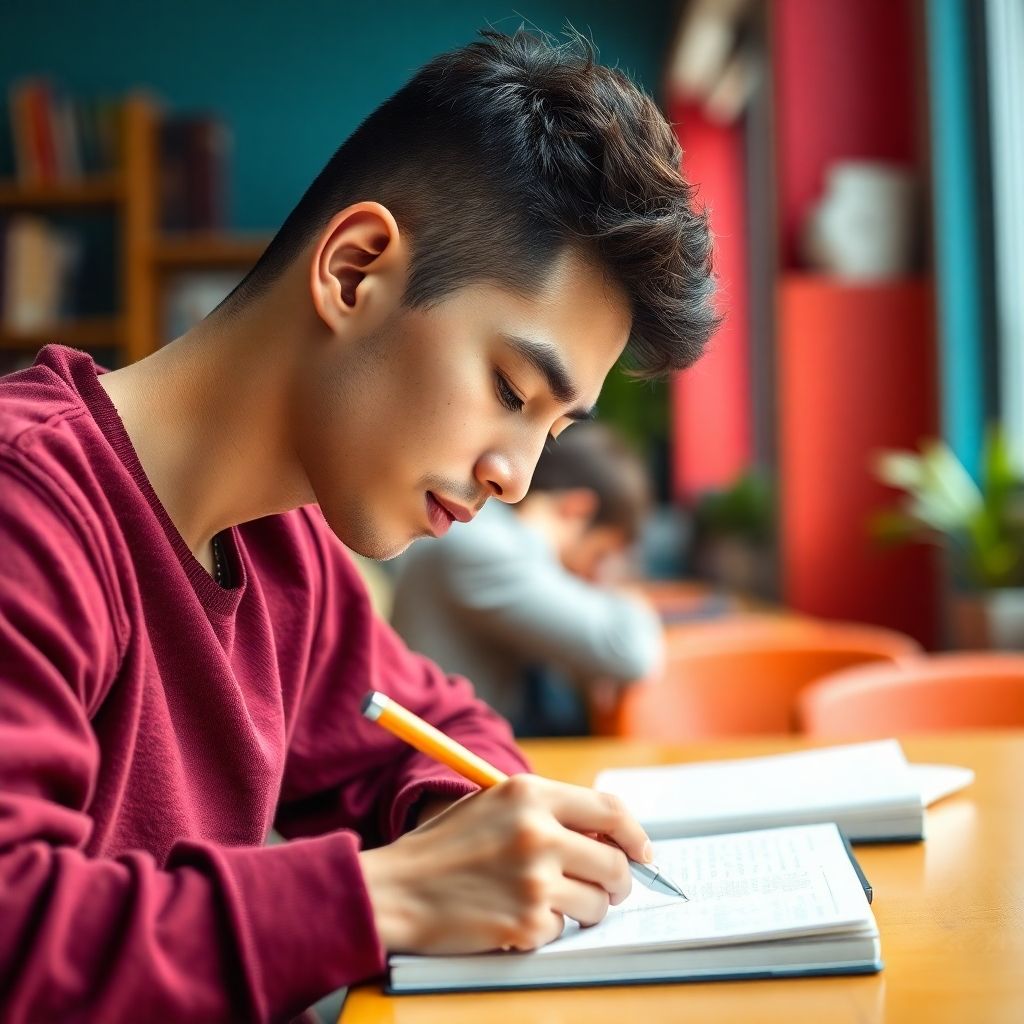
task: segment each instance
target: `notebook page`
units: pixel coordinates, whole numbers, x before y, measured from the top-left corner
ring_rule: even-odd
[[[617,794],[646,827],[673,822],[711,822],[750,818],[767,820],[790,813],[812,813],[863,808],[892,809],[920,806],[920,794],[897,740],[884,740],[757,758],[604,771],[595,779],[595,788]]]
[[[843,928],[873,925],[873,917],[834,824],[822,824],[717,836],[655,842],[655,863],[684,889],[690,901],[659,895],[635,881],[629,899],[611,910],[599,925],[583,929],[571,921],[560,939],[536,952],[540,955],[570,955],[664,946],[710,945],[788,935],[823,933]]]

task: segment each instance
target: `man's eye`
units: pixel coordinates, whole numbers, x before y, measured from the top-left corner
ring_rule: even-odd
[[[496,388],[499,399],[504,406],[509,410],[513,412],[520,412],[523,408],[525,404],[513,390],[503,375],[499,373],[495,373]]]

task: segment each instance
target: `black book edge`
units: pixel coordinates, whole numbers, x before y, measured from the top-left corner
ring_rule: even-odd
[[[836,827],[851,863],[856,873],[864,891],[867,902],[871,904],[873,900],[873,887],[866,877],[853,849],[849,839],[843,829],[837,825]]]

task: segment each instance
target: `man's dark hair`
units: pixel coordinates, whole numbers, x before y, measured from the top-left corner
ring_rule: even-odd
[[[567,429],[556,443],[549,444],[541,455],[525,502],[534,494],[555,492],[583,488],[593,491],[597,499],[597,505],[590,526],[608,525],[621,529],[630,543],[638,537],[651,506],[651,486],[643,461],[635,450],[619,435],[602,423],[582,422]]]
[[[258,263],[223,305],[228,312],[265,291],[340,209],[356,201],[375,200],[389,209],[409,241],[412,268],[403,304],[410,309],[427,308],[468,283],[486,280],[528,296],[538,292],[555,259],[569,249],[591,258],[627,295],[633,319],[626,357],[635,375],[650,379],[694,363],[720,321],[713,307],[712,245],[706,214],[693,209],[693,189],[680,175],[681,152],[674,133],[652,100],[619,71],[596,64],[591,43],[574,30],[564,45],[522,30],[509,35],[486,29],[479,40],[430,60],[406,85],[374,111],[337,150],[282,225]]]

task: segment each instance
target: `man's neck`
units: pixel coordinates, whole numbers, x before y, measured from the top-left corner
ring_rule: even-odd
[[[209,569],[211,537],[230,526],[287,510],[313,500],[302,470],[291,454],[288,432],[288,370],[285,354],[265,337],[247,336],[243,320],[220,325],[209,319],[149,357],[99,378],[122,420],[148,478],[171,519],[194,554]]]

